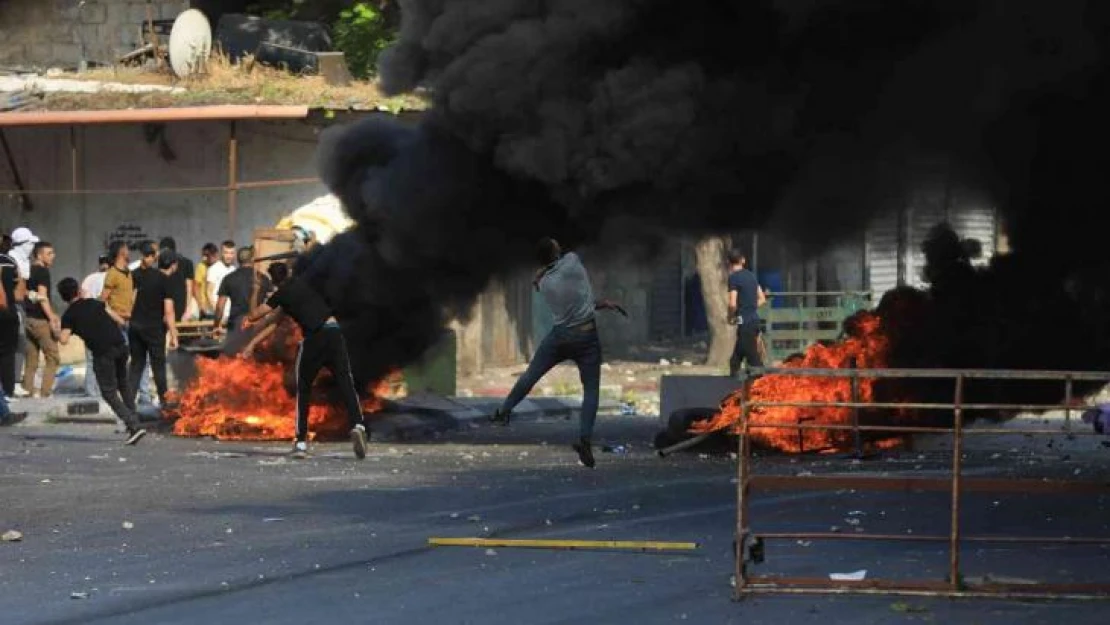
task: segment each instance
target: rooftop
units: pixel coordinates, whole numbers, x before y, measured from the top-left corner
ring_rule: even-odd
[[[374,82],[354,81],[345,86],[329,85],[321,76],[300,76],[276,69],[253,64],[232,64],[223,59],[213,58],[205,75],[185,80],[178,79],[167,70],[139,68],[98,68],[82,72],[50,72],[46,75],[0,71],[0,114],[16,112],[20,114],[69,111],[103,111],[232,105],[263,106],[295,106],[315,109],[400,112],[422,110],[427,104],[425,99],[417,95],[386,96]]]

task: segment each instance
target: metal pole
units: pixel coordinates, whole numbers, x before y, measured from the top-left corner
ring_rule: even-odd
[[[153,25],[153,7],[152,0],[147,0],[146,12],[147,22],[147,27],[155,61],[158,68],[163,68],[163,59],[159,50],[159,39]]]
[[[79,191],[81,186],[80,173],[80,156],[76,126],[72,125],[69,128],[70,158],[71,190],[75,192]],[[82,234],[88,232],[87,219],[86,200],[85,196],[77,195],[75,201],[82,206],[79,212],[79,222]],[[86,241],[88,237],[82,236],[80,240],[80,247],[79,251],[81,259],[87,259]]]
[[[656,452],[660,457],[664,457],[682,450],[693,447],[710,437],[715,431],[710,431],[695,436],[659,450]]]
[[[959,570],[960,560],[960,499],[962,456],[962,438],[963,432],[962,411],[964,379],[962,373],[956,377],[955,386],[954,409],[952,477],[951,509],[950,552],[950,566],[949,571],[950,583],[953,591],[961,591],[962,583]]]
[[[679,244],[679,282],[680,304],[680,321],[679,336],[684,338],[686,335],[688,309],[687,311],[686,290],[686,239],[682,238]]]
[[[741,429],[738,442],[737,507],[737,519],[735,549],[735,584],[734,599],[739,600],[742,596],[747,582],[744,551],[746,545],[748,518],[748,509],[749,451],[750,383],[744,371],[741,401]]]
[[[1073,385],[1072,376],[1068,375],[1065,379],[1065,432],[1070,435],[1071,433],[1071,406],[1073,399]]]
[[[77,131],[75,126],[69,126],[70,157],[71,183],[71,190],[75,191],[79,191],[79,166],[78,161],[79,159],[77,141]]]
[[[238,170],[238,147],[236,127],[236,122],[231,120],[228,147],[228,216],[229,238],[234,240],[237,229]]]
[[[863,456],[863,452],[859,420],[859,409],[854,405],[851,409],[851,421],[853,429],[853,440],[855,453],[855,457],[860,460]],[[851,400],[852,404],[858,404],[859,400],[859,384],[858,377],[853,375],[849,380],[850,384]],[[850,369],[855,369],[856,365],[855,358],[851,358],[848,364]]]
[[[759,235],[758,231],[754,231],[752,235],[752,256],[751,271],[757,275],[758,275],[757,269],[758,265],[758,245]]]
[[[0,145],[5,155],[13,181],[20,195],[23,210],[28,211],[33,210],[33,204],[30,196],[27,192],[23,179],[16,163],[10,146],[3,128],[0,128]]]

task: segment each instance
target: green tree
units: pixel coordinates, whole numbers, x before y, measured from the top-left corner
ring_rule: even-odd
[[[271,19],[289,19],[321,22],[330,26],[336,48],[344,53],[349,68],[354,76],[367,79],[376,73],[376,64],[379,54],[394,40],[400,19],[397,0],[257,0],[248,6],[247,13]]]
[[[367,78],[375,74],[378,56],[393,41],[397,30],[390,24],[382,10],[372,2],[356,2],[351,6],[340,11],[338,17],[333,26],[334,42],[337,48],[343,52],[348,66],[353,75],[360,78]]]

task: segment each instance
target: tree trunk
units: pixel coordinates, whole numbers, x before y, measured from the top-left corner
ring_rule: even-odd
[[[735,339],[735,327],[727,322],[727,282],[726,255],[731,243],[730,237],[708,236],[699,240],[695,247],[696,267],[699,275],[706,313],[709,332],[709,345],[706,364],[712,366],[726,366],[731,355]]]

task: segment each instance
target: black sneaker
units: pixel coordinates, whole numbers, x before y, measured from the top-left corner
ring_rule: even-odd
[[[355,456],[360,460],[365,458],[367,453],[367,442],[368,434],[364,425],[359,424],[350,430],[350,436],[352,443]]]
[[[591,442],[587,438],[582,438],[571,446],[577,454],[581,463],[588,468],[594,468],[595,464],[595,460],[593,455]]]
[[[134,445],[140,440],[147,434],[147,430],[140,428],[139,428],[129,430],[129,435],[125,442],[125,445]]]
[[[297,441],[290,455],[292,459],[307,459],[309,456],[306,441]]]
[[[500,407],[489,417],[489,420],[492,424],[506,426],[510,423],[511,412],[502,410]]]
[[[9,412],[9,414],[3,417],[0,417],[0,426],[8,426],[17,424],[25,420],[28,414],[25,412]]]

